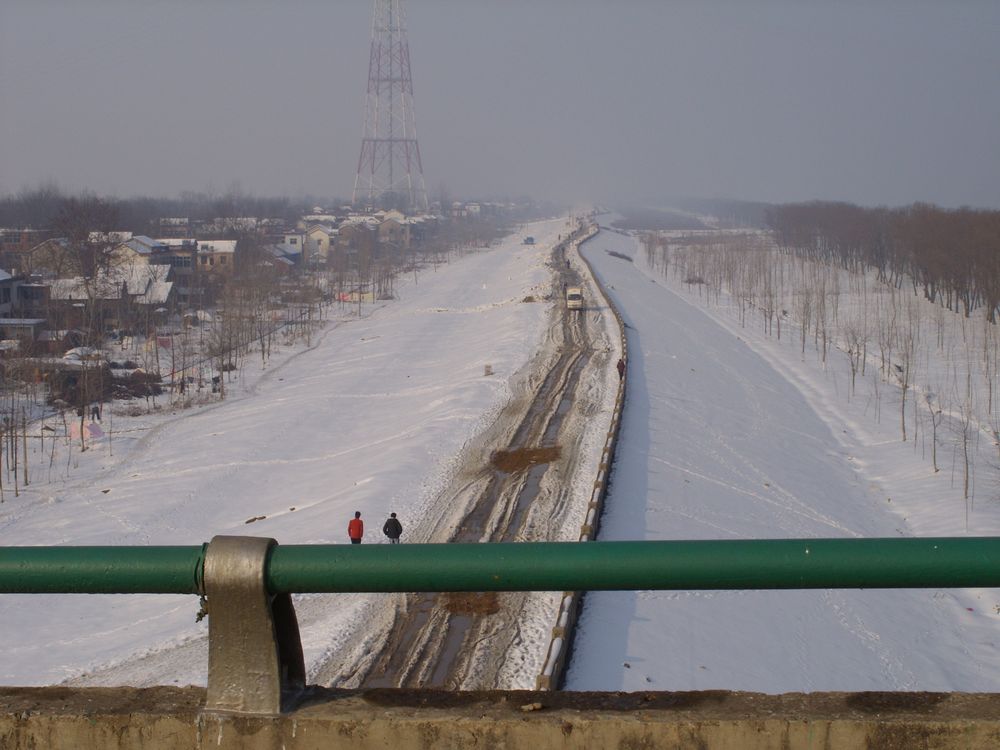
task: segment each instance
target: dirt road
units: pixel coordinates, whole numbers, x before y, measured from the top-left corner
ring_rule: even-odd
[[[594,311],[567,311],[561,301],[564,287],[582,284],[578,274],[567,264],[565,245],[557,245],[552,254],[554,304],[545,344],[533,364],[532,389],[509,403],[497,423],[508,427],[482,437],[482,445],[470,454],[481,457],[477,466],[473,461],[457,474],[438,504],[461,504],[467,509],[461,522],[439,530],[433,541],[466,542],[508,542],[553,539],[566,520],[568,483],[577,463],[581,437],[580,420],[597,408],[586,371],[608,366],[608,356]],[[365,654],[353,665],[335,658],[317,670],[315,682],[376,687],[432,687],[474,689],[507,687],[505,676],[517,667],[525,608],[538,605],[536,593],[481,594],[412,594],[395,598],[389,627],[379,640],[384,647]]]

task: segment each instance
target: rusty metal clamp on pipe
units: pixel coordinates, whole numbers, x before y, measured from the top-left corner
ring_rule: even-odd
[[[215,536],[208,545],[204,563],[204,592],[208,600],[209,624],[209,651],[208,684],[205,711],[256,714],[280,714],[283,708],[288,709],[305,686],[305,668],[296,616],[290,594],[269,594],[266,585],[266,570],[270,552],[278,543],[272,538],[226,536]]]

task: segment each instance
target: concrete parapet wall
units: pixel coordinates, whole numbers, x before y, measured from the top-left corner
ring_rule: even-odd
[[[202,714],[205,690],[198,688],[0,688],[0,748],[163,748],[273,749],[390,748],[394,750],[464,748],[699,748],[703,750],[836,749],[866,748],[872,750],[1000,748],[1000,694],[832,693],[769,695],[720,691],[627,693],[469,692],[402,690],[353,691],[311,688],[297,710],[275,718]]]

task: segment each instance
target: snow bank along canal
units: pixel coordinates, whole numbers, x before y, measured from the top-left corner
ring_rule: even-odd
[[[625,318],[629,346],[628,391],[617,455],[600,536],[602,540],[839,537],[883,537],[913,535],[922,513],[940,519],[939,506],[959,492],[955,507],[961,509],[961,490],[949,489],[947,477],[934,476],[911,445],[899,442],[896,423],[883,428],[861,413],[864,402],[839,407],[832,363],[825,369],[802,359],[795,344],[770,342],[753,324],[744,328],[721,307],[706,309],[695,288],[650,269],[635,237],[604,231],[583,249]],[[586,594],[566,683],[571,690],[691,690],[720,688],[774,693],[825,690],[995,690],[999,663],[995,590],[915,590],[879,591],[787,591],[597,592]],[[964,535],[959,511],[937,534]],[[996,526],[989,522],[972,533],[996,534]],[[909,513],[895,510],[906,501]]]

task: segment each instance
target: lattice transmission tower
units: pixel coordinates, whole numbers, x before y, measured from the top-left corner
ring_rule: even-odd
[[[381,207],[426,211],[428,205],[416,130],[409,51],[406,35],[403,0],[374,0],[374,5],[364,130],[352,202],[363,202]]]

